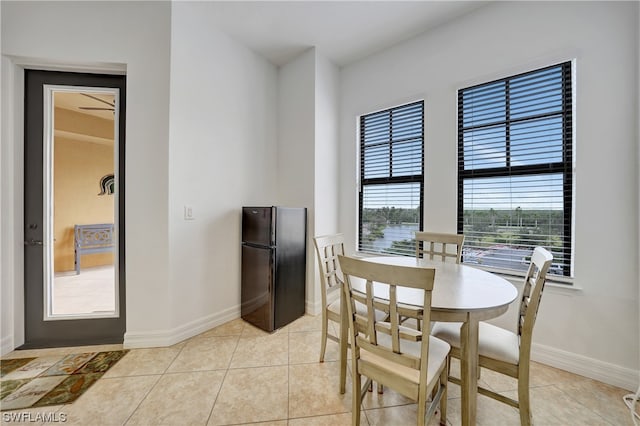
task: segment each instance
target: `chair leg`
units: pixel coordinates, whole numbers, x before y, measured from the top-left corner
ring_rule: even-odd
[[[528,375],[525,375],[525,377],[518,377],[518,397],[520,420],[522,426],[529,426],[533,424],[531,411],[530,407],[529,388],[529,384]]]
[[[322,324],[321,345],[321,349],[319,362],[322,363],[324,362],[325,353],[326,349],[327,342],[328,324],[328,319],[326,313],[327,312],[323,312]]]
[[[342,312],[341,316],[340,331],[339,345],[340,349],[340,394],[344,394],[346,387],[347,365],[347,350],[349,345],[348,326],[348,319],[346,313]],[[343,309],[345,305],[344,302],[342,305]],[[352,364],[352,369],[355,368]]]
[[[74,253],[74,266],[76,275],[78,275],[80,272],[80,265],[81,259],[79,254],[76,248],[76,250]]]
[[[352,368],[354,369],[352,376],[352,425],[360,425],[360,415],[361,393],[361,376],[357,370],[357,366],[354,365]]]
[[[417,415],[417,425],[420,426],[425,426],[426,423],[426,419],[425,419],[427,411],[426,406],[427,404],[426,397],[422,398],[420,397],[418,398]]]
[[[444,386],[443,393],[442,393],[439,406],[440,406],[440,425],[446,425],[447,411],[447,400],[448,382],[448,378],[450,367],[450,359],[451,358],[447,357],[446,362],[446,366],[443,370],[440,376],[440,386]]]

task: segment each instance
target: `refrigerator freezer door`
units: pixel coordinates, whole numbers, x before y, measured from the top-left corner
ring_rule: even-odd
[[[249,244],[263,246],[271,246],[274,244],[273,231],[274,231],[273,222],[275,218],[272,207],[244,207],[242,215],[242,241]]]
[[[306,268],[306,208],[286,208],[276,207],[276,234],[275,238],[277,250],[276,255],[276,275],[274,283],[275,323],[275,328],[280,328],[305,314],[305,298],[306,290],[305,286]]]
[[[273,298],[273,288],[274,270],[273,266],[274,258],[274,249],[258,247],[242,244],[242,251],[241,302],[241,315],[243,319],[264,330],[269,331],[274,331]]]

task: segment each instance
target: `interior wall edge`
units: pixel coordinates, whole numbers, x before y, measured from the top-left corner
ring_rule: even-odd
[[[640,53],[638,53],[640,50],[640,3],[636,3],[637,14],[636,19],[636,53],[637,57],[636,72],[636,76],[639,77],[636,81],[636,90],[637,94],[636,103],[636,118],[640,113],[640,84],[638,80],[640,80]],[[638,190],[639,199],[638,200],[638,208],[640,212],[640,173],[637,172],[640,170],[640,119],[637,122],[636,136],[637,156],[638,167],[636,169],[637,174]],[[638,303],[639,301],[638,311],[639,341],[640,339],[640,274],[638,274]],[[640,370],[634,375],[638,380],[638,391],[640,391]],[[638,217],[639,230],[638,237],[635,244],[639,244],[640,240],[640,213]],[[640,264],[640,249],[637,261],[637,264]]]
[[[1,350],[3,354],[24,343],[24,309],[22,231],[23,225],[23,116],[24,72],[19,63],[7,55],[2,55],[2,106],[1,111],[2,133],[1,157],[3,164],[0,191],[0,200],[3,212],[1,219],[2,233],[2,257],[0,261],[0,278],[2,309]]]

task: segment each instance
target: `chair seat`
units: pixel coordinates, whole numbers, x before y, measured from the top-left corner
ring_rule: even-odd
[[[479,327],[479,337],[478,354],[482,356],[515,365],[519,365],[519,337],[514,333],[488,323],[480,322]],[[432,335],[447,342],[453,347],[460,348],[460,331],[461,323],[445,323],[437,322],[432,329]]]
[[[361,349],[360,356],[363,361],[370,363],[381,369],[388,371],[390,374],[399,376],[408,381],[415,384],[419,384],[419,377],[420,371],[409,367],[402,366],[397,363],[390,360]],[[446,360],[450,350],[450,346],[447,342],[430,335],[428,362],[427,383],[432,383],[433,380],[437,378],[441,369],[445,366]],[[421,342],[414,342],[402,340],[401,351],[418,358],[420,357],[421,346]],[[391,341],[390,336],[382,333],[378,333],[377,338],[380,344],[387,347],[391,347]]]

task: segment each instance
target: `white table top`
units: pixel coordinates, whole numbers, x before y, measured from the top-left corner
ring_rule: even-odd
[[[371,262],[386,264],[435,268],[435,278],[432,296],[432,311],[446,311],[467,312],[491,310],[502,307],[506,310],[507,306],[516,299],[518,292],[514,285],[505,279],[495,274],[465,265],[450,263],[445,263],[438,260],[417,259],[413,257],[386,256],[380,257],[362,258]],[[398,289],[398,301],[407,304],[421,305],[423,301],[423,295],[421,290],[403,287]],[[374,291],[377,297],[388,298],[384,293],[388,287],[384,286],[380,290],[376,288]]]

